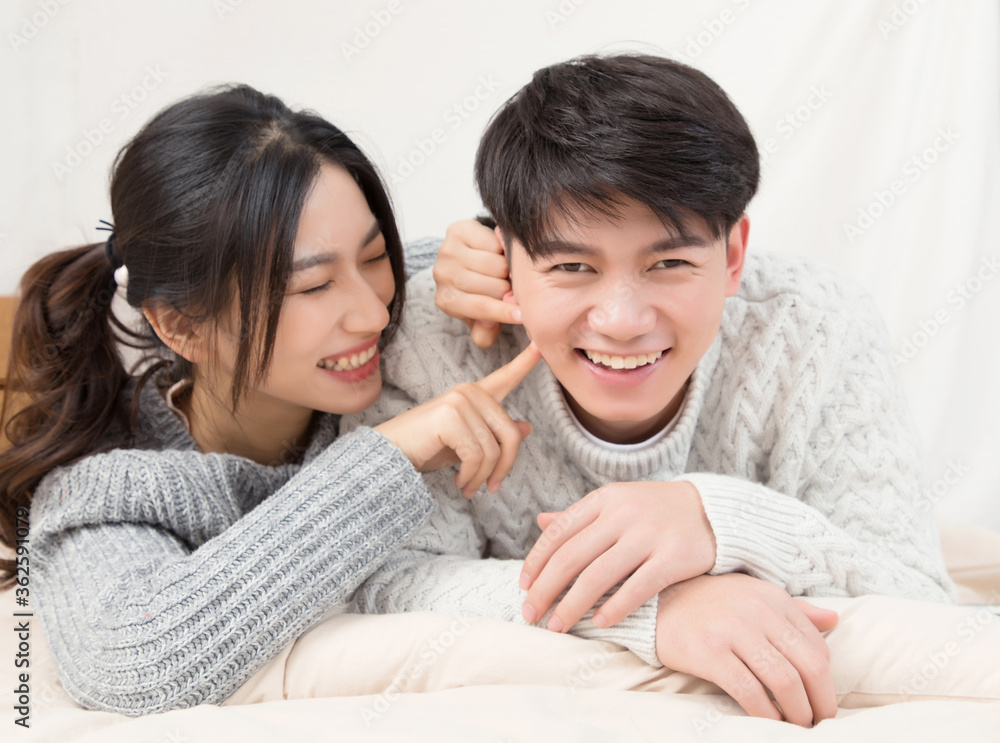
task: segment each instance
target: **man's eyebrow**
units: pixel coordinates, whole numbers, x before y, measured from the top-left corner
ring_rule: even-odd
[[[337,262],[341,256],[334,253],[326,252],[320,252],[294,260],[291,267],[292,272],[302,271],[320,265],[324,265]],[[381,224],[376,220],[372,225],[368,232],[363,239],[361,245],[362,248],[370,244],[381,232]]]
[[[675,235],[656,242],[646,248],[642,253],[649,254],[659,253],[682,248],[693,247],[708,247],[712,245],[712,241],[698,235]]]
[[[549,257],[553,255],[570,255],[587,257],[595,255],[599,252],[592,247],[585,245],[555,238],[540,240],[535,246],[532,252],[539,257]],[[643,254],[655,254],[687,247],[707,247],[711,245],[711,241],[696,235],[682,236],[677,234],[655,242],[643,249]]]

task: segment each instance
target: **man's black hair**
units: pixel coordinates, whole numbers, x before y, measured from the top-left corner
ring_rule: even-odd
[[[671,228],[685,235],[694,215],[703,218],[716,239],[725,235],[738,220],[758,188],[760,172],[758,150],[746,121],[722,89],[705,74],[679,62],[649,55],[585,56],[542,69],[494,115],[479,145],[474,172],[482,200],[508,239],[517,239],[534,258],[534,248],[549,234],[553,217],[598,216],[615,219],[629,199],[645,204]]]

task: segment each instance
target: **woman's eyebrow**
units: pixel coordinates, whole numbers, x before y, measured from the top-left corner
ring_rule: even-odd
[[[302,271],[320,265],[324,265],[337,262],[340,257],[338,254],[330,252],[322,252],[301,257],[293,261],[291,268],[292,272]],[[376,220],[373,223],[368,232],[363,239],[361,245],[362,248],[370,244],[381,232],[381,224]]]

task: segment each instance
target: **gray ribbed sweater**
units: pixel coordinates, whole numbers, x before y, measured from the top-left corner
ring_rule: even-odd
[[[697,486],[718,544],[714,573],[742,571],[782,586],[794,595],[853,595],[879,593],[946,602],[954,590],[945,570],[932,514],[916,506],[927,494],[914,429],[896,376],[883,324],[870,297],[828,270],[796,258],[750,254],[738,295],[727,300],[720,334],[693,374],[676,426],[660,443],[642,452],[615,453],[588,440],[570,418],[561,389],[543,362],[504,401],[510,416],[533,423],[513,469],[496,495],[482,489],[470,502],[455,489],[452,469],[423,476],[440,504],[432,519],[355,594],[354,609],[367,613],[434,609],[483,615],[518,622],[524,594],[517,585],[522,561],[540,534],[534,519],[539,511],[561,511],[600,485],[618,481],[687,480]],[[483,352],[472,343],[465,325],[441,314],[433,305],[434,283],[429,271],[409,281],[406,320],[386,355],[384,394],[373,408],[342,421],[343,430],[384,420],[461,382],[475,381],[513,358],[528,342],[521,328],[506,328],[494,348]],[[600,630],[586,618],[573,633],[620,643],[655,665],[655,597],[618,626]]]
[[[256,670],[335,607],[343,606],[357,586],[430,515],[434,503],[408,459],[384,437],[368,428],[337,439],[337,417],[320,415],[301,463],[266,467],[235,455],[203,454],[152,383],[142,391],[140,431],[136,448],[93,455],[47,475],[35,492],[31,513],[31,588],[65,690],[82,705],[133,715],[223,701]]]

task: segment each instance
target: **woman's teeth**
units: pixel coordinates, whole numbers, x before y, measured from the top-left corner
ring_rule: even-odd
[[[631,356],[615,356],[584,350],[584,352],[591,362],[613,369],[632,369],[653,363],[659,359],[662,355],[663,351],[643,355]]]
[[[377,346],[373,345],[365,351],[353,355],[336,360],[328,359],[319,361],[317,366],[330,370],[345,371],[356,369],[369,361],[375,354],[377,350]]]

